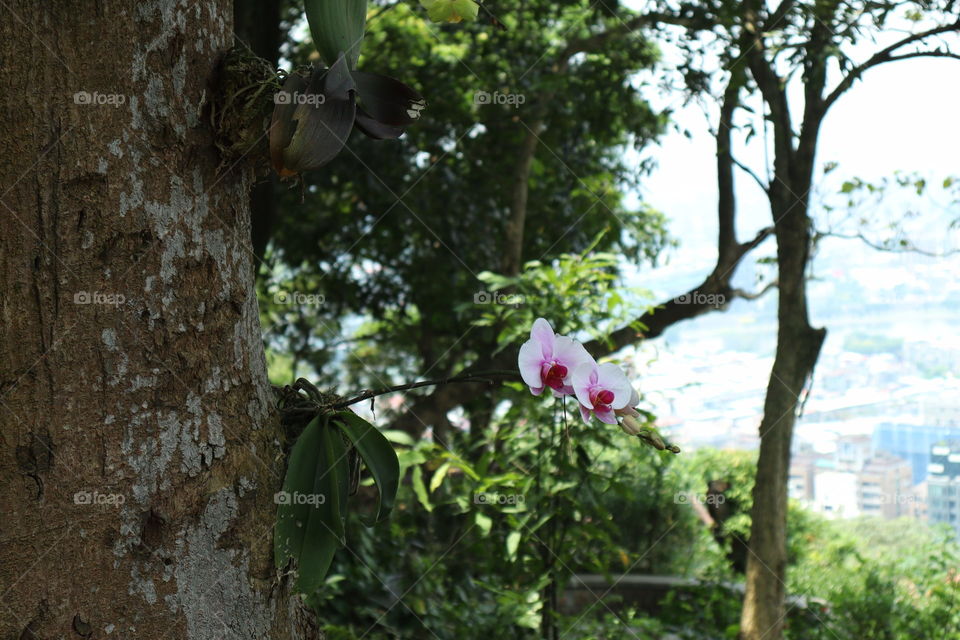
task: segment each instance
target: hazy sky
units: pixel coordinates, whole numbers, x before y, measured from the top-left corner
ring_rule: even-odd
[[[932,183],[940,183],[946,175],[960,176],[960,60],[920,58],[881,65],[871,70],[833,106],[823,125],[817,159],[818,167],[833,161],[839,166],[817,187],[824,193],[836,193],[844,180],[856,177],[875,181],[898,170],[924,174]],[[691,139],[674,130],[643,153],[657,162],[657,168],[643,182],[639,196],[668,215],[670,233],[681,240],[681,247],[670,252],[668,266],[654,270],[644,269],[630,277],[631,284],[656,291],[658,300],[680,293],[702,281],[715,264],[716,198],[715,144],[707,125],[717,123],[717,105],[708,103],[709,124],[703,106],[693,105],[676,110],[675,118],[681,128],[691,131]],[[885,203],[879,215],[900,211],[904,202],[926,212],[936,211],[915,223],[911,236],[920,244],[937,250],[960,249],[960,231],[947,232],[945,219],[960,219],[960,209],[940,192],[923,200],[903,194]],[[844,251],[846,259],[879,261],[898,273],[913,273],[910,263],[930,261],[945,273],[960,274],[960,255],[927,259],[917,256],[877,252],[854,240],[825,240],[821,253]],[[741,241],[750,237],[759,229],[772,223],[765,196],[750,177],[737,168],[738,229]],[[745,148],[741,137],[734,154],[764,176],[764,146],[758,136]],[[731,376],[725,364],[704,368],[682,372],[674,377],[698,384]],[[925,328],[927,338],[944,339],[956,335],[956,323],[941,321]],[[818,296],[816,282],[811,288],[813,322],[831,305],[830,297]],[[661,96],[650,86],[644,93],[656,106],[678,108],[681,100],[673,96]],[[714,313],[700,319],[678,325],[673,333],[721,322]],[[772,338],[777,331],[772,317],[764,326],[750,325],[757,335]],[[824,352],[834,350],[842,340],[842,332],[832,331]],[[754,257],[774,254],[775,244],[770,240]],[[765,379],[767,365],[757,364],[756,378]],[[758,304],[739,301],[733,306],[742,309]],[[759,97],[752,97],[751,106],[760,113]],[[749,287],[751,283],[741,276],[739,286]],[[953,38],[954,50],[960,51],[960,39]],[[799,111],[803,101],[796,100],[794,110]],[[775,293],[763,302],[775,303]],[[869,50],[855,59],[862,60],[869,56]],[[798,86],[793,86],[791,95],[796,98]]]
[[[878,179],[899,170],[920,172],[937,184],[948,175],[960,175],[960,60],[921,58],[881,65],[865,74],[832,108],[823,125],[817,163],[835,162],[839,165],[822,185],[825,192],[835,193],[845,178]],[[676,112],[676,122],[693,134],[690,139],[674,131],[645,153],[656,160],[658,167],[644,182],[640,196],[668,215],[672,233],[683,240],[673,259],[712,266],[716,228],[716,197],[715,147],[702,106],[691,105]],[[748,238],[756,229],[770,224],[770,214],[764,195],[748,175],[737,169],[738,225],[742,240]],[[758,135],[745,148],[741,142],[735,152],[739,159],[764,176],[764,149]],[[647,90],[648,97],[661,106],[679,106],[679,100],[660,100],[655,91]],[[716,123],[716,105],[709,104],[711,123]],[[955,232],[946,244],[960,246]],[[753,98],[751,104],[759,112],[759,98]],[[955,50],[960,50],[960,39],[954,38]]]

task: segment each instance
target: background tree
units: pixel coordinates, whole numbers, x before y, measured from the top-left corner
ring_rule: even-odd
[[[407,66],[410,83],[429,94],[424,120],[393,147],[355,138],[334,166],[309,179],[303,208],[296,205],[300,192],[288,191],[284,222],[273,237],[273,269],[262,282],[263,299],[273,301],[286,290],[322,292],[325,305],[302,310],[285,303],[271,305],[264,320],[277,351],[298,352],[297,360],[331,381],[344,372],[364,386],[375,386],[411,367],[430,374],[512,367],[510,351],[494,353],[499,325],[481,329],[472,324],[484,307],[474,306],[474,295],[484,290],[478,276],[486,270],[516,276],[524,260],[549,260],[566,252],[579,252],[605,231],[595,249],[618,251],[627,265],[652,260],[666,243],[662,215],[642,205],[627,208],[622,193],[636,185],[648,165],[628,162],[625,150],[644,145],[662,129],[666,114],[655,115],[641,98],[634,74],[653,63],[655,50],[616,15],[585,3],[502,2],[490,7],[508,28],[500,31],[486,22],[442,26],[426,24],[404,4],[392,5],[369,24],[370,58],[379,69]],[[427,425],[445,434],[449,410],[466,404],[474,421],[490,410],[490,400],[468,385],[438,389],[408,406],[392,425],[418,435]],[[741,259],[772,232],[764,229],[748,242],[738,242],[733,230],[732,183],[719,204],[721,253],[715,270],[694,292],[730,300],[740,294],[730,284]],[[635,343],[641,334],[653,338],[674,323],[717,308],[712,304],[680,300],[666,300],[656,311],[627,319],[607,342],[590,344],[595,353],[606,353]],[[496,94],[523,104],[482,104]],[[342,322],[349,321],[352,337],[345,349]],[[342,366],[328,366],[336,357]]]
[[[777,244],[778,342],[759,431],[761,440],[753,502],[746,589],[740,633],[747,640],[780,637],[785,617],[787,484],[793,428],[809,386],[826,331],[810,326],[806,285],[813,233],[810,193],[817,173],[815,159],[822,124],[831,106],[870,69],[881,64],[920,57],[960,58],[940,36],[960,31],[955,3],[847,3],[820,0],[808,3],[785,0],[772,8],[761,2],[695,4],[671,6],[658,2],[656,12],[635,17],[626,24],[637,27],[653,22],[683,27],[686,38],[680,47],[695,64],[705,45],[720,45],[717,55],[721,63],[720,115],[717,127],[720,198],[735,207],[729,187],[736,164],[763,187],[769,202]],[[769,125],[771,158],[766,180],[733,158],[730,132],[744,108],[744,93],[758,93],[764,104],[763,120]],[[689,62],[680,66],[688,80],[703,78],[706,71]],[[861,44],[889,39],[864,57]],[[891,24],[908,27],[907,35],[883,33]]]

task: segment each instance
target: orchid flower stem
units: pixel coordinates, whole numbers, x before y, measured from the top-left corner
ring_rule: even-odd
[[[516,371],[498,370],[481,371],[440,379],[420,381],[383,388],[378,390],[367,390],[356,396],[332,405],[332,409],[342,409],[354,404],[379,396],[395,392],[431,386],[438,386],[455,383],[481,383],[494,384],[495,380],[490,378],[508,378],[519,379],[520,375]]]

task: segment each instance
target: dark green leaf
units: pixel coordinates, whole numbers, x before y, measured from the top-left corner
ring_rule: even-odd
[[[332,428],[327,418],[320,416],[309,423],[294,445],[291,451],[282,491],[278,494],[278,509],[274,541],[274,558],[277,567],[284,567],[291,558],[296,561],[297,571],[296,590],[311,597],[322,584],[336,549],[343,544],[344,522],[348,470],[344,444],[339,432]]]
[[[390,443],[379,430],[349,410],[336,413],[334,419],[356,448],[373,478],[379,491],[377,507],[373,519],[365,519],[365,525],[370,526],[385,519],[392,510],[399,484],[399,462],[397,456]]]
[[[353,71],[352,76],[355,83],[361,106],[366,114],[382,124],[393,126],[404,126],[417,122],[426,104],[422,96],[407,85],[391,77],[374,73]]]
[[[372,118],[361,109],[359,107],[356,114],[355,125],[360,131],[369,137],[376,140],[393,139],[400,137],[404,132],[403,128],[383,124]]]
[[[283,150],[283,165],[286,170],[296,172],[315,170],[336,157],[345,145],[353,126],[356,112],[355,87],[346,67],[345,59],[341,56],[330,69],[315,69],[302,99],[293,111],[292,118],[296,123],[290,142]]]
[[[366,19],[367,0],[304,0],[305,12],[313,41],[324,62],[331,65],[343,54],[350,68],[355,68],[360,52],[360,48],[364,35]]]

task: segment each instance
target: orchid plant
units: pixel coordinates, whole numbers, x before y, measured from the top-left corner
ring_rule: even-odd
[[[537,466],[537,516],[546,524],[543,536],[550,541],[563,540],[566,528],[572,525],[557,507],[557,487],[549,488],[543,476],[546,469],[571,470],[570,451],[576,451],[581,463],[586,459],[586,466],[579,469],[585,474],[591,463],[584,447],[574,448],[567,426],[566,397],[573,396],[577,402],[582,420],[588,426],[594,418],[605,424],[620,426],[623,431],[662,451],[679,452],[675,446],[665,444],[650,424],[650,415],[641,423],[640,397],[621,368],[613,363],[597,363],[582,344],[571,337],[557,334],[546,319],[539,317],[533,321],[529,338],[518,350],[518,367],[523,381],[534,396],[540,396],[548,387],[562,409],[562,424],[558,424],[558,414],[554,414],[554,426],[546,438],[549,443],[549,463]],[[563,576],[551,558],[545,561],[545,577],[542,600],[546,605],[540,616],[542,637],[555,637],[555,606]]]
[[[580,413],[584,423],[589,424],[593,416],[605,424],[619,424],[628,435],[639,435],[641,427],[637,419],[640,415],[636,408],[639,403],[639,394],[631,385],[622,369],[613,363],[598,364],[581,343],[570,337],[556,334],[547,320],[537,317],[531,330],[530,339],[521,346],[518,357],[518,364],[522,379],[533,395],[539,396],[547,386],[558,399],[572,394],[578,400]]]

